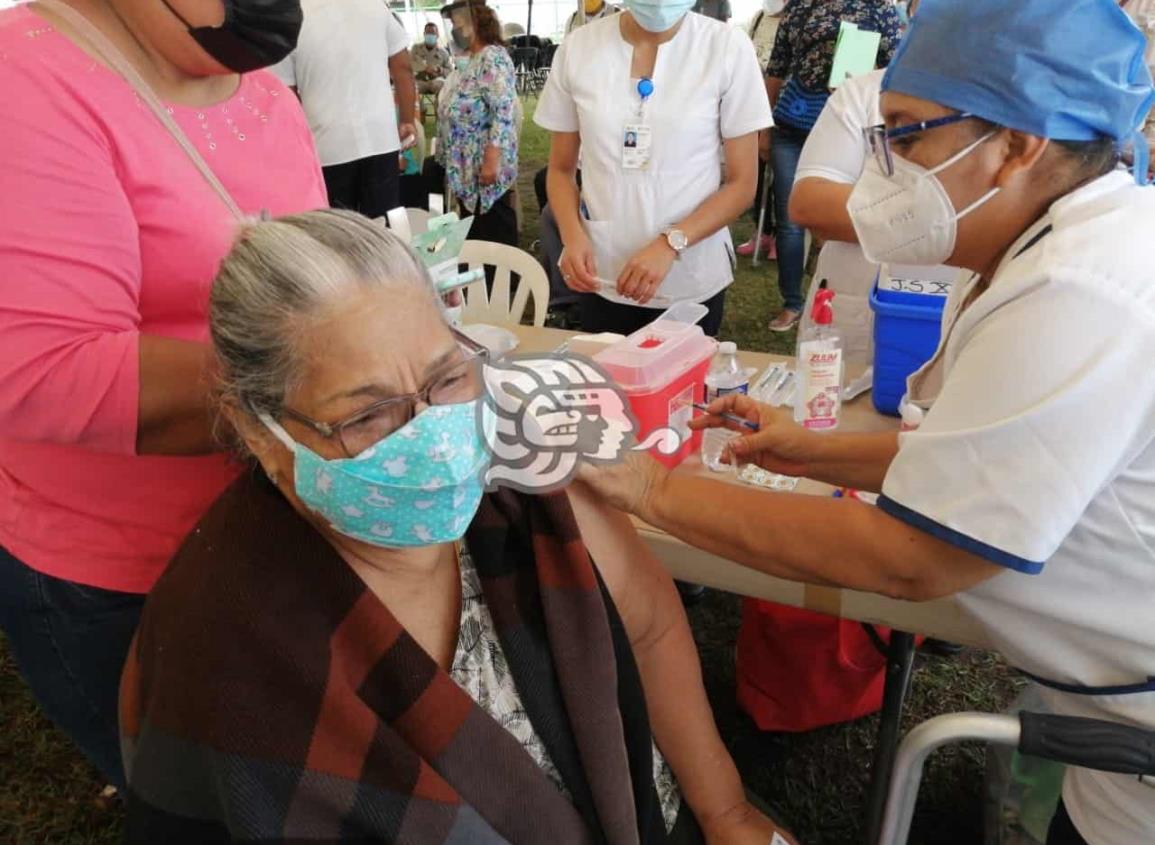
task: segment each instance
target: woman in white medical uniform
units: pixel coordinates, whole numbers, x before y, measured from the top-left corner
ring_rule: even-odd
[[[875,152],[848,201],[858,240],[871,260],[962,266],[974,275],[951,293],[940,351],[909,383],[909,398],[928,411],[920,428],[904,434],[807,433],[774,410],[732,395],[710,406],[715,415],[728,409],[760,424],[762,430],[734,441],[737,456],[776,471],[882,493],[877,508],[846,498],[777,496],[663,469],[648,457],[584,475],[609,500],[695,545],[778,576],[920,600],[952,594],[1011,663],[1041,681],[1052,711],[1155,728],[1155,239],[1155,191],[1114,166],[1155,100],[1142,35],[1113,0],[925,0],[883,83],[883,126],[872,131]],[[1155,842],[1155,789],[1129,777],[1069,768],[1049,844],[1132,845]],[[1140,135],[1135,172],[1148,172]],[[723,424],[713,415],[694,424]]]
[[[732,245],[727,226],[752,205],[757,177],[757,132],[773,123],[761,75],[750,39],[739,29],[690,12],[694,0],[627,0],[625,13],[595,21],[567,36],[557,54],[535,115],[535,122],[552,133],[547,194],[565,246],[559,265],[569,287],[584,294],[580,306],[583,330],[627,333],[647,324],[674,300],[704,302],[711,310],[701,323],[709,334],[716,334],[721,321],[725,288],[732,282]],[[582,178],[580,193],[575,178],[580,155]]]

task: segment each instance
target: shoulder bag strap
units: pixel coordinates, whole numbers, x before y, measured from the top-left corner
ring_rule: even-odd
[[[173,118],[167,108],[137,70],[109,39],[86,18],[78,12],[59,0],[38,0],[38,5],[42,6],[66,21],[97,53],[109,66],[127,81],[183,150],[194,165],[217,194],[235,219],[241,221],[245,219],[245,215]]]

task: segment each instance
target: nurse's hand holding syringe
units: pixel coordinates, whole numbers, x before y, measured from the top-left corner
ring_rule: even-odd
[[[756,401],[743,394],[727,394],[708,404],[705,415],[693,418],[689,424],[691,429],[724,428],[740,434],[727,443],[728,457],[746,463],[753,463],[770,472],[795,477],[806,475],[811,439],[819,436],[797,425],[789,409],[778,409]]]
[[[709,404],[708,415],[690,420],[690,428],[695,430],[723,427],[740,434],[727,444],[732,459],[744,463],[752,463],[770,472],[797,477],[806,477],[838,486],[879,493],[886,473],[898,450],[898,435],[896,431],[864,433],[816,433],[796,424],[789,409],[778,409],[756,401],[743,394],[728,394]],[[724,419],[721,414],[731,414],[760,426],[757,432]]]

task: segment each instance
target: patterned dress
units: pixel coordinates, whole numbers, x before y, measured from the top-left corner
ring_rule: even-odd
[[[502,47],[490,45],[471,57],[468,66],[457,73],[439,101],[438,116],[442,132],[440,152],[452,191],[468,210],[476,210],[480,199],[480,214],[489,212],[498,199],[514,187],[517,178],[519,105],[516,89],[515,70],[509,54]],[[480,185],[479,179],[486,148],[492,144],[502,151],[497,180],[493,185]]]
[[[567,798],[573,798],[530,721],[509,668],[482,590],[478,574],[466,549],[462,545],[460,560],[462,606],[459,636],[450,676],[478,704],[519,741],[533,760]],[[655,745],[653,749],[653,776],[667,832],[673,830],[681,805],[681,795],[673,773]]]
[[[833,62],[834,49],[842,21],[856,23],[860,29],[877,32],[882,36],[876,66],[883,67],[889,64],[900,41],[901,22],[896,9],[888,0],[791,0],[784,12],[766,72],[768,76],[783,79],[794,78],[811,91],[826,91]]]

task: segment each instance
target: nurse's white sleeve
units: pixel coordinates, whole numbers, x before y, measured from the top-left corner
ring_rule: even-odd
[[[795,178],[820,178],[840,184],[852,184],[856,182],[865,164],[866,146],[863,130],[867,128],[870,115],[867,110],[869,104],[861,102],[862,98],[849,81],[837,89],[828,100],[807,139],[800,157]]]
[[[773,126],[773,119],[763,77],[753,45],[748,36],[738,28],[731,28],[728,33],[728,47],[725,53],[726,73],[720,107],[720,132],[724,140],[734,139]]]
[[[993,562],[1024,573],[1038,573],[1080,519],[1093,497],[1137,456],[1151,439],[1155,418],[1155,316],[1126,302],[1124,297],[1073,282],[1045,281],[997,308],[957,341],[963,344],[946,376],[943,390],[919,430],[900,436],[900,450],[886,477],[879,507],[895,518]]]
[[[564,41],[555,54],[547,81],[540,97],[534,116],[534,122],[547,131],[565,133],[571,133],[581,131],[577,106],[569,87],[567,54],[575,40],[580,40],[581,31],[577,30],[574,34]]]
[[[390,13],[387,20],[386,27],[386,42],[387,56],[390,58],[404,51],[408,51],[410,47],[408,35],[401,23]]]

